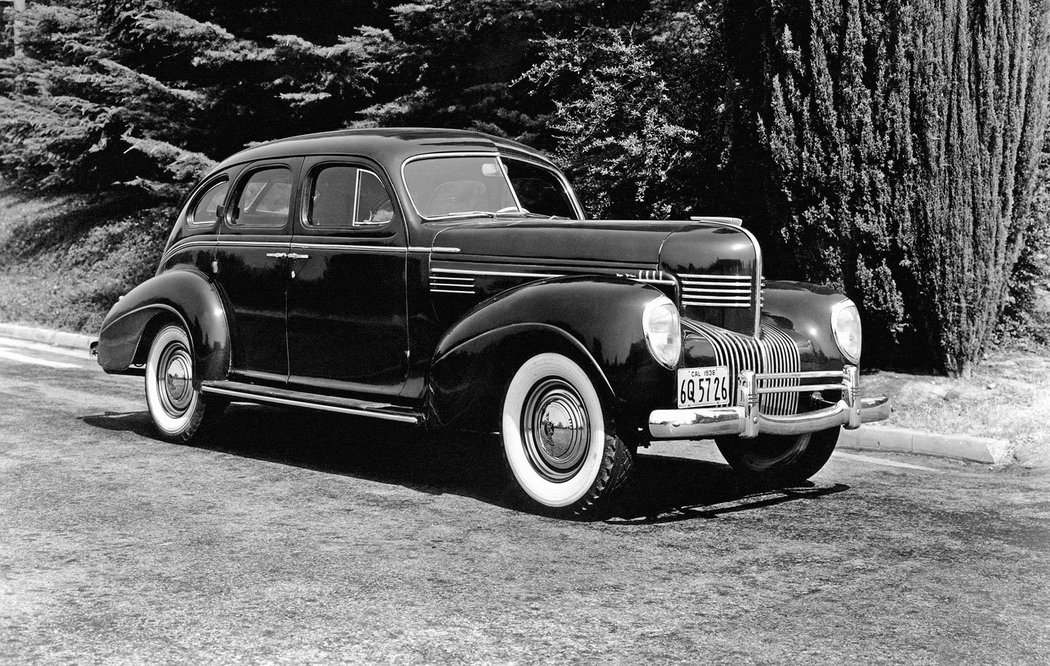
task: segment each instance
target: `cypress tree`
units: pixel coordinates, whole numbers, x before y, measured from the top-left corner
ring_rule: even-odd
[[[968,375],[982,355],[1006,302],[1008,279],[1022,249],[1045,127],[1050,76],[1048,12],[1040,0],[991,1],[985,0],[816,0],[775,13],[769,84],[770,107],[764,131],[774,168],[772,209],[783,232],[784,250],[796,252],[797,266],[807,279],[842,286],[864,311],[870,350],[882,351],[891,342],[933,352],[934,362],[952,375]]]

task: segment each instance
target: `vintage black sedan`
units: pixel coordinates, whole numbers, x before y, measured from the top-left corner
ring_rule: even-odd
[[[544,155],[516,142],[472,132],[434,129],[376,129],[299,136],[250,148],[220,163],[191,192],[175,224],[155,276],[119,299],[102,323],[97,360],[108,373],[145,373],[146,404],[161,437],[187,442],[231,401],[270,403],[416,424],[428,430],[499,433],[509,470],[525,495],[541,509],[573,516],[599,515],[630,476],[634,453],[655,439],[713,439],[734,469],[769,483],[796,483],[818,472],[835,448],[840,430],[887,417],[888,401],[860,394],[861,324],[856,305],[835,290],[794,282],[764,282],[761,247],[734,218],[646,221],[589,221],[565,177]]]

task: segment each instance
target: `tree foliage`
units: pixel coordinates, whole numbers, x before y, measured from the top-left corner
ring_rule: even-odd
[[[0,178],[32,188],[138,188],[167,199],[182,193],[212,162],[257,141],[354,125],[460,127],[512,137],[551,153],[569,174],[592,216],[640,219],[720,213],[741,216],[764,244],[768,276],[841,286],[864,310],[869,360],[892,348],[915,350],[917,361],[964,374],[975,364],[1001,313],[1020,322],[1046,263],[1046,179],[1032,209],[1048,96],[1048,0],[522,0],[438,0],[401,4],[376,0],[320,0],[305,7],[295,0],[55,0],[31,2],[23,17],[22,55],[0,50]]]
[[[775,16],[783,27],[775,40],[766,138],[775,169],[769,174],[778,187],[771,209],[783,229],[784,246],[795,248],[797,265],[804,278],[842,286],[858,302],[877,341],[917,339],[949,373],[966,375],[979,360],[1004,305],[1010,273],[1021,251],[1046,119],[1048,84],[1048,15],[1039,1],[907,0],[867,3],[856,0],[815,0]]]
[[[196,179],[212,160],[243,148],[248,143],[331,126],[333,118],[351,119],[369,93],[370,78],[363,61],[382,36],[376,30],[347,28],[350,36],[332,36],[331,30],[317,32],[335,41],[321,46],[298,35],[274,33],[260,41],[240,36],[217,24],[179,12],[179,3],[159,0],[74,0],[63,3],[31,5],[22,18],[26,26],[22,56],[0,59],[0,146],[7,156],[0,168],[5,179],[38,187],[104,188],[119,184],[142,186],[156,193],[174,194]],[[241,6],[232,2],[223,15],[273,19],[266,3]],[[200,3],[186,2],[188,10]],[[258,21],[246,23],[258,30]]]
[[[543,42],[546,58],[525,75],[539,95],[555,100],[548,126],[557,140],[556,156],[573,180],[593,217],[662,218],[686,213],[718,199],[723,140],[724,80],[719,14],[711,4],[684,4],[674,12],[666,4],[643,15],[638,21],[622,27],[596,27],[571,38],[548,38]]]

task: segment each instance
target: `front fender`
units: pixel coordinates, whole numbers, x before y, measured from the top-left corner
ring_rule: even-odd
[[[659,397],[673,395],[673,372],[659,365],[649,353],[642,328],[642,314],[646,304],[663,294],[652,286],[621,278],[589,276],[550,279],[523,285],[479,304],[454,325],[438,344],[431,367],[427,399],[432,423],[485,431],[498,430],[503,394],[514,372],[530,356],[550,350],[567,355],[587,371],[605,404],[609,405],[618,430],[624,437],[647,425],[648,414]]]
[[[159,321],[170,319],[180,322],[190,337],[197,363],[197,372],[200,379],[225,379],[230,364],[230,337],[225,307],[216,286],[206,275],[194,269],[187,268],[172,270],[158,275],[134,288],[113,306],[103,321],[98,344],[98,362],[108,374],[126,372],[131,365],[144,363],[150,337]]]
[[[763,315],[794,338],[800,350],[803,371],[834,369],[840,369],[846,362],[835,342],[832,326],[832,308],[847,298],[843,294],[831,288],[807,283],[784,281],[766,282],[764,294]]]

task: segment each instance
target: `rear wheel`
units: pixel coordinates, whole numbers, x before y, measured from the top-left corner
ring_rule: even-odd
[[[803,482],[818,472],[827,462],[834,450],[838,440],[840,428],[836,427],[822,431],[792,436],[761,435],[753,439],[731,438],[717,438],[716,444],[727,462],[737,471],[764,483],[773,484],[788,484]]]
[[[544,353],[528,359],[515,373],[507,389],[502,410],[502,439],[506,461],[520,488],[531,500],[548,511],[566,516],[595,517],[608,508],[610,500],[629,478],[633,462],[630,450],[613,432],[598,394],[586,373],[570,359],[560,354]]]
[[[188,336],[180,326],[168,325],[160,330],[152,341],[146,364],[145,388],[147,404],[153,422],[160,435],[167,440],[177,442],[187,442],[197,434],[204,422],[206,414],[219,415],[225,404],[210,401],[202,395],[199,382],[194,373],[194,363]]]

